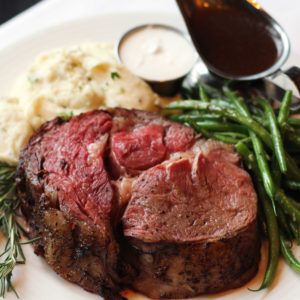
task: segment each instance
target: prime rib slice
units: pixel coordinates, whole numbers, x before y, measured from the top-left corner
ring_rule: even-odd
[[[260,243],[256,225],[257,201],[250,177],[241,167],[240,159],[232,147],[213,141],[207,141],[195,136],[191,128],[169,121],[154,113],[116,108],[89,112],[66,120],[59,118],[44,124],[31,138],[21,153],[16,180],[22,211],[30,227],[30,236],[42,238],[35,244],[35,252],[43,257],[58,274],[90,291],[101,295],[108,299],[121,299],[119,293],[124,287],[130,286],[152,298],[178,298],[189,297],[208,292],[215,292],[243,285],[255,274],[258,264]]]
[[[126,251],[128,259],[139,271],[139,275],[132,284],[135,289],[153,298],[180,298],[191,297],[203,293],[210,293],[241,286],[256,274],[259,257],[260,244],[256,221],[257,201],[250,177],[240,166],[239,156],[231,148],[211,140],[206,141],[200,140],[188,152],[176,154],[169,160],[146,171],[137,178],[132,187],[131,197],[122,219],[124,234],[127,240],[127,247]]]

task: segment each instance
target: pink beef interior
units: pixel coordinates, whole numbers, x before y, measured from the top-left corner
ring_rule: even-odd
[[[230,147],[217,142],[196,139],[191,128],[171,122],[152,114],[116,109],[116,117],[105,111],[95,111],[75,117],[45,134],[42,142],[43,166],[47,183],[47,190],[51,193],[56,193],[60,209],[83,220],[92,220],[96,225],[117,220],[110,220],[113,214],[115,201],[127,209],[122,218],[125,235],[151,242],[164,241],[177,241],[184,242],[218,238],[229,232],[241,230],[245,224],[249,224],[256,216],[256,195],[249,175],[240,167],[239,157]]]
[[[102,111],[93,111],[73,118],[59,127],[54,128],[45,134],[42,141],[41,150],[43,154],[43,167],[47,183],[46,188],[48,192],[57,194],[57,199],[60,209],[68,214],[84,220],[92,219],[94,223],[102,224],[110,220],[113,211],[118,209],[113,207],[114,195],[110,180],[113,172],[120,176],[121,172],[128,174],[134,173],[138,174],[144,170],[161,163],[170,152],[166,145],[170,145],[174,152],[174,143],[165,143],[166,131],[174,124],[159,117],[160,124],[149,124],[153,115],[149,114],[149,120],[145,120],[136,128],[135,114],[129,115],[123,125],[117,124],[118,130],[111,133],[115,121],[109,113]],[[185,137],[179,144],[182,149],[186,148],[193,138],[193,133],[191,129],[184,126],[182,130]],[[106,166],[104,160],[108,153],[109,163],[112,168]],[[114,167],[118,171],[113,171]]]
[[[119,164],[127,169],[144,170],[149,168],[163,161],[166,153],[166,147],[163,142],[164,132],[164,127],[160,125],[150,125],[142,127],[136,129],[132,132],[123,131],[112,134],[111,140],[112,154],[116,164]]]
[[[205,155],[201,152],[189,154],[187,158],[182,154],[141,174],[134,184],[131,198],[122,219],[124,226],[125,235],[150,242],[168,241],[187,242],[215,239],[223,236],[229,232],[236,232],[242,229],[244,225],[250,223],[256,218],[256,194],[253,188],[249,175],[237,165],[236,154],[230,154],[224,149],[212,150]],[[223,157],[228,157],[228,161],[224,161]]]
[[[99,224],[109,220],[112,207],[113,192],[103,160],[103,151],[96,157],[91,158],[87,146],[96,141],[102,141],[101,137],[106,133],[110,131],[112,124],[112,119],[106,112],[94,112],[84,114],[69,121],[56,130],[48,132],[45,136],[42,142],[42,151],[44,155],[44,161],[43,165],[46,175],[48,186],[57,191],[60,210],[84,220],[88,218]],[[106,145],[100,145],[104,149]]]

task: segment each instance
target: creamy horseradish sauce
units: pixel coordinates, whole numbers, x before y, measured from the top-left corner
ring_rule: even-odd
[[[119,49],[119,56],[124,65],[132,72],[146,80],[171,80],[185,75],[191,68],[195,62],[196,56],[194,49],[190,43],[179,33],[166,27],[156,26],[151,26],[149,25],[130,32],[121,42]]]

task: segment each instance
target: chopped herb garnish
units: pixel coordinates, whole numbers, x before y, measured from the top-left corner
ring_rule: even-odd
[[[114,80],[116,79],[114,78],[121,78],[118,72],[111,72],[111,79]]]
[[[125,93],[125,89],[122,87],[121,86],[120,91],[122,94]]]
[[[34,76],[27,76],[27,80],[28,80],[30,84],[33,84],[41,80],[39,79],[41,78]]]
[[[74,114],[72,110],[70,113],[64,113],[57,115],[60,117],[65,120],[69,119],[70,117],[74,116]]]
[[[80,84],[78,87],[79,92],[80,91],[82,91],[82,86]]]

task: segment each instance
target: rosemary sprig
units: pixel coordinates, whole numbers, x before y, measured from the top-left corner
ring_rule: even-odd
[[[13,269],[19,264],[24,264],[26,260],[22,249],[21,234],[26,232],[22,227],[18,221],[18,216],[17,209],[19,205],[19,202],[16,195],[15,174],[16,168],[4,162],[0,162],[0,229],[6,238],[6,243],[3,251],[0,255],[0,297],[4,297],[5,293],[11,290],[19,297],[11,282]]]

